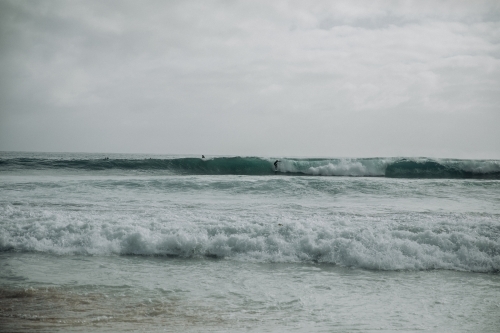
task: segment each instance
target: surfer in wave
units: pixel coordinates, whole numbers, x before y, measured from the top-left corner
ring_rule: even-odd
[[[275,172],[278,171],[278,163],[281,161],[277,160],[274,162]]]

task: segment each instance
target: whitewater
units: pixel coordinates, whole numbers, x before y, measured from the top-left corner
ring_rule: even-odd
[[[73,331],[224,332],[254,331],[335,332],[367,331],[497,332],[500,321],[500,161],[416,157],[354,158],[322,158],[202,156],[0,152],[0,329],[19,333],[28,330]],[[272,164],[279,159],[277,170]]]

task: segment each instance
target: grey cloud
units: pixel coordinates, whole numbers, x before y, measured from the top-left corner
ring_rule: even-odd
[[[500,55],[500,10],[494,1],[467,2],[429,1],[410,2],[372,1],[353,4],[347,1],[277,2],[175,1],[85,1],[81,2],[47,1],[34,2],[1,0],[0,8],[0,150],[96,151],[278,155],[378,156],[383,155],[442,155],[462,157],[500,157],[500,136],[493,122],[499,120]],[[463,142],[464,131],[472,144]]]

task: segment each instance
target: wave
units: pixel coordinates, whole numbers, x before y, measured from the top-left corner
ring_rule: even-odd
[[[402,178],[472,178],[495,179],[500,179],[500,161],[494,161],[452,160],[445,160],[439,161],[423,159],[424,160],[418,160],[400,159],[388,165],[385,171],[385,177]]]
[[[468,160],[446,159],[412,158],[370,158],[348,159],[313,159],[281,158],[276,171],[273,165],[275,158],[245,157],[217,157],[208,159],[195,158],[143,159],[129,159],[125,158],[115,159],[55,159],[33,158],[8,158],[0,159],[0,171],[35,170],[82,170],[87,171],[124,170],[144,172],[153,171],[161,171],[177,174],[213,175],[273,175],[277,174],[325,176],[391,177],[389,178],[413,178],[500,179],[500,160]]]
[[[270,262],[313,262],[377,270],[415,270],[444,269],[480,272],[500,272],[500,230],[498,223],[480,216],[449,216],[440,224],[417,226],[413,223],[349,225],[335,223],[288,221],[277,223],[249,222],[202,224],[186,221],[180,224],[165,224],[161,226],[153,223],[130,223],[119,225],[111,222],[79,221],[69,222],[59,218],[54,219],[47,216],[47,212],[39,212],[40,218],[33,222],[36,212],[23,211],[13,206],[7,206],[2,210],[3,215],[18,218],[25,214],[26,222],[0,224],[0,251],[37,252],[61,255],[138,255],[186,258],[223,258],[241,261]],[[453,225],[444,221],[454,219]]]

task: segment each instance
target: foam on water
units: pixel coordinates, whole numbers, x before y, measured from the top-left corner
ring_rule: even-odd
[[[295,219],[281,219],[279,224],[264,220],[265,216],[257,215],[249,219],[229,220],[225,221],[219,217],[204,218],[200,216],[192,216],[192,220],[176,221],[166,223],[139,221],[137,216],[102,216],[97,213],[68,212],[58,213],[45,210],[26,210],[8,204],[0,209],[0,251],[42,252],[63,255],[73,254],[96,255],[155,255],[188,258],[212,257],[263,262],[316,262],[378,270],[410,270],[447,269],[480,272],[495,272],[500,270],[500,222],[493,218],[476,215],[463,215],[429,216],[434,223],[425,224],[425,215],[413,216],[414,223],[378,222],[367,217],[365,223],[352,223],[352,219],[363,219],[362,217],[346,216],[333,216],[329,222],[322,219],[302,221]]]

